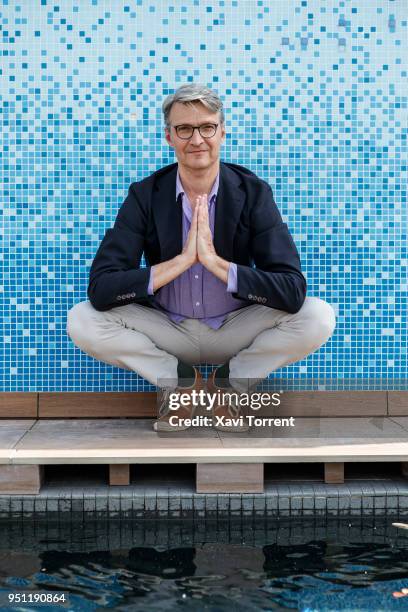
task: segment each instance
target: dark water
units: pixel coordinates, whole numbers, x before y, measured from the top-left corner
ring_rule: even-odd
[[[222,522],[158,521],[63,523],[0,523],[0,610],[98,610],[183,611],[246,612],[262,610],[346,610],[351,611],[408,610],[408,597],[395,598],[392,593],[408,586],[408,532],[391,526],[394,519],[353,519],[252,520],[245,523]],[[8,604],[9,593],[40,594],[65,593],[68,602],[64,604]]]

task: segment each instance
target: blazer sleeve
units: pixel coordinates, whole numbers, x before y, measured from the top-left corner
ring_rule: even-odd
[[[129,188],[127,197],[120,208],[113,227],[107,230],[97,251],[90,269],[89,282],[87,292],[88,298],[95,309],[102,311],[136,302],[149,302],[151,298],[148,293],[148,286],[151,267],[140,268],[140,262],[142,257],[148,219],[147,213],[140,201],[135,189],[135,183],[132,183]]]
[[[299,254],[286,224],[282,220],[280,213],[274,201],[271,187],[266,182],[261,196],[251,210],[251,249],[254,267],[237,264],[238,282],[237,293],[232,295],[237,297],[291,313],[298,312],[305,301],[307,284],[302,272]]]

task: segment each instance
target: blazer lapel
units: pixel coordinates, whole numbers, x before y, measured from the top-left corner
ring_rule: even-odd
[[[241,180],[237,175],[224,164],[220,161],[220,179],[218,193],[216,203],[214,237],[214,246],[217,254],[221,257],[230,261],[233,261],[233,242],[237,226],[245,200],[245,192],[240,188]]]
[[[159,179],[156,184],[156,188],[153,194],[153,201],[152,206],[154,218],[158,234],[161,256],[161,261],[166,261],[180,254],[182,250],[182,207],[181,196],[176,202],[176,187],[177,163],[174,168]]]

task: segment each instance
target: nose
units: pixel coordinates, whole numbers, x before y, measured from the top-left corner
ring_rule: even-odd
[[[203,144],[203,139],[201,135],[200,134],[198,129],[197,129],[195,130],[194,130],[193,134],[190,140],[190,143],[196,145],[200,145],[202,142]]]

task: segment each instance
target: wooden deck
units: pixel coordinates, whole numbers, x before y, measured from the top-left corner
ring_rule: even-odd
[[[153,418],[156,413],[156,393],[150,392],[0,392],[0,418],[88,418],[132,417]],[[284,403],[274,409],[274,415],[279,416],[310,417],[363,416],[408,416],[408,391],[287,391],[284,396]]]
[[[263,492],[263,463],[302,463],[319,462],[325,464],[325,482],[344,482],[344,462],[401,462],[403,475],[407,475],[408,459],[408,417],[381,416],[377,417],[297,417],[295,430],[279,428],[254,428],[248,433],[242,434],[223,433],[211,428],[193,429],[175,433],[159,434],[152,431],[152,419],[0,419],[0,494],[38,493],[43,479],[43,466],[47,464],[108,464],[110,468],[110,485],[129,484],[129,464],[160,463],[193,463],[197,465],[197,492]]]

